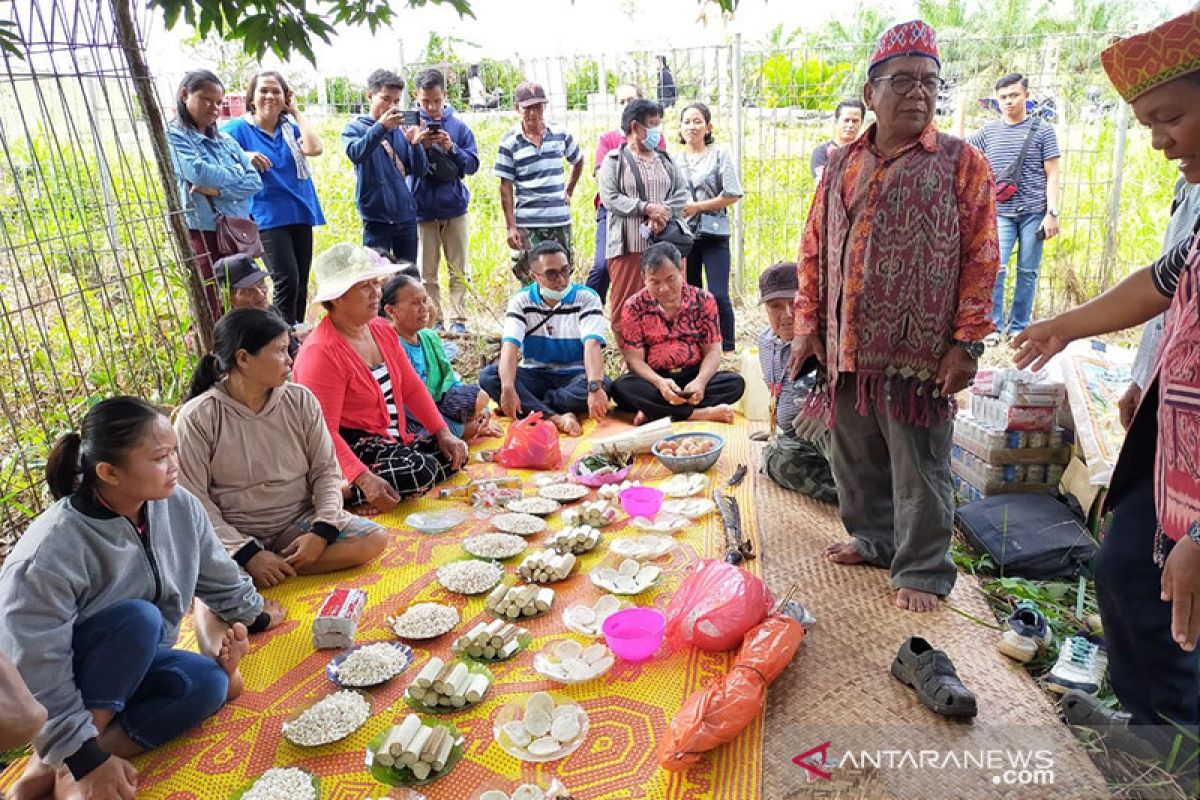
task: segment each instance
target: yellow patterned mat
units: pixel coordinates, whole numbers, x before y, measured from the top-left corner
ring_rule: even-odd
[[[228,797],[271,766],[300,765],[321,776],[323,800],[407,796],[375,782],[363,768],[364,748],[375,735],[410,712],[402,700],[403,690],[430,654],[446,657],[455,636],[490,618],[483,609],[483,597],[467,598],[444,591],[435,580],[434,567],[465,555],[459,544],[469,534],[490,529],[488,523],[475,517],[447,534],[427,536],[403,527],[403,518],[413,511],[465,506],[461,501],[425,499],[407,503],[378,521],[395,528],[393,541],[378,560],[363,568],[329,576],[298,577],[266,593],[288,608],[289,620],[277,629],[255,637],[242,668],[246,692],[192,733],[134,761],[140,775],[138,797],[153,800],[217,800]],[[465,735],[464,758],[448,776],[419,790],[431,800],[470,800],[480,788],[510,789],[520,781],[558,776],[579,800],[755,800],[760,796],[762,715],[739,738],[682,775],[660,770],[654,755],[659,737],[688,694],[726,672],[732,656],[691,651],[660,655],[645,664],[618,663],[605,677],[579,686],[560,687],[532,670],[533,652],[549,640],[571,636],[562,623],[562,610],[578,601],[593,602],[602,594],[585,575],[608,553],[604,544],[581,559],[572,578],[557,584],[554,609],[542,617],[521,622],[536,637],[533,646],[507,663],[489,665],[497,681],[481,705],[445,717]],[[317,748],[301,748],[280,739],[283,720],[335,689],[324,673],[333,651],[313,651],[310,624],[329,588],[360,587],[368,592],[368,605],[355,639],[360,643],[392,639],[386,618],[416,601],[447,602],[460,608],[462,623],[429,647],[414,647],[416,661],[404,675],[372,692],[373,716],[365,727],[344,741]],[[590,716],[590,731],[584,745],[563,760],[543,765],[525,765],[502,751],[492,739],[492,718],[507,700],[538,690],[552,690],[575,698]],[[676,535],[678,546],[661,563],[666,574],[662,585],[633,599],[663,610],[693,562],[723,554],[724,533],[716,512]],[[730,493],[739,499],[746,531],[756,531],[753,472],[747,423],[739,416],[737,424],[678,423],[675,430],[712,430],[726,436],[726,450],[710,476],[721,487],[740,463],[752,468],[744,483]],[[584,439],[561,439],[565,466],[587,451],[588,436],[609,436],[629,426],[611,419],[596,428],[589,422]],[[651,456],[641,456],[630,478],[654,483],[670,476]],[[603,530],[605,541],[642,532],[623,520]],[[506,472],[495,465],[476,464],[469,469],[473,478]],[[15,780],[19,763],[0,778],[0,789]],[[550,518],[550,530],[561,527],[556,515]]]

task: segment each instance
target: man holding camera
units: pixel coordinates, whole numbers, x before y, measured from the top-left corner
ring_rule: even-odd
[[[468,217],[469,191],[463,178],[478,171],[480,163],[473,131],[446,104],[445,77],[437,69],[426,69],[415,77],[415,95],[423,125],[423,133],[418,141],[424,150],[428,165],[424,173],[415,175],[413,193],[416,200],[422,279],[429,297],[435,305],[438,327],[448,324],[450,334],[466,335],[465,278],[467,274],[469,234]],[[449,267],[449,314],[441,301],[438,274],[443,251]]]
[[[405,81],[396,73],[383,69],[372,72],[368,79],[368,115],[360,115],[345,126],[342,135],[343,146],[356,171],[356,203],[364,224],[363,245],[389,252],[399,260],[415,264],[418,254],[417,206],[408,182],[409,176],[424,176],[428,166],[425,149],[418,146],[426,130],[420,123],[418,112],[401,110]]]

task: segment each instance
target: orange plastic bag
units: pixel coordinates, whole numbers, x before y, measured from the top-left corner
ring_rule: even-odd
[[[741,649],[730,672],[717,682],[691,695],[671,722],[659,744],[657,756],[662,768],[681,773],[700,760],[703,754],[733,740],[762,711],[767,687],[788,665],[801,643],[804,633],[800,624],[789,616],[773,615],[747,633]]]
[[[763,620],[773,605],[771,594],[761,579],[741,568],[722,561],[702,560],[685,580],[672,598],[666,611],[666,637],[671,649],[676,650],[693,646],[706,651],[726,651],[737,647],[749,629]]]
[[[555,470],[559,468],[561,463],[561,453],[559,445],[559,432],[555,425],[542,417],[541,412],[534,412],[522,419],[513,422],[509,425],[504,442],[495,455],[495,461],[507,467],[520,469]]]

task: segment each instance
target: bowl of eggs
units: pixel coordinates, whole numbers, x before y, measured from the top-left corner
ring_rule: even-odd
[[[725,440],[718,434],[703,432],[696,432],[668,436],[655,443],[650,452],[673,473],[690,472],[703,472],[711,468],[719,459],[725,445]]]

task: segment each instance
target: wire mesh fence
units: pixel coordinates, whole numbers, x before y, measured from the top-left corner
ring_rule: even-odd
[[[165,403],[177,402],[193,361],[186,285],[191,257],[170,234],[178,199],[164,194],[148,123],[135,96],[136,81],[118,45],[110,4],[94,0],[21,0],[6,7],[24,43],[24,59],[6,58],[0,83],[0,291],[0,408],[6,416],[0,431],[0,549],[46,501],[36,485],[48,445],[96,399],[126,390]],[[677,149],[680,111],[699,99],[712,109],[716,145],[729,151],[738,165],[746,197],[734,207],[735,294],[744,302],[740,328],[761,318],[749,313],[759,272],[776,261],[795,258],[815,183],[809,168],[811,152],[833,133],[832,110],[841,99],[861,96],[869,43],[746,44],[737,39],[720,46],[470,63],[408,64],[401,69],[409,80],[426,65],[445,72],[450,102],[476,134],[481,170],[466,180],[471,191],[470,294],[478,328],[488,327],[514,286],[497,181],[491,170],[501,136],[519,122],[511,103],[519,81],[542,82],[551,100],[547,118],[568,128],[584,151],[588,166],[572,201],[574,243],[581,272],[591,265],[595,249],[594,152],[600,135],[619,126],[616,86],[627,83],[669,104],[663,123],[671,149]],[[1034,98],[1050,109],[1063,153],[1062,235],[1047,245],[1036,309],[1043,314],[1092,295],[1156,255],[1168,212],[1173,173],[1139,128],[1122,132],[1128,113],[1109,91],[1095,55],[1107,35],[1083,32],[1072,36],[941,39],[947,89],[938,99],[938,124],[946,130],[969,133],[997,114],[987,108],[995,79],[1011,70],[1028,74]],[[346,120],[365,111],[364,76],[321,75],[299,94],[326,142],[326,154],[310,162],[328,223],[317,231],[317,248],[362,236],[354,195],[354,172],[337,143]],[[159,69],[156,84],[160,99],[169,96],[179,75]],[[147,30],[147,11],[136,22]]]
[[[118,393],[135,393],[153,401],[174,401],[192,360],[186,344],[190,315],[185,297],[186,268],[167,235],[167,207],[128,68],[119,46],[111,5],[87,0],[32,0],[10,3],[8,13],[24,45],[23,59],[6,56],[0,83],[0,257],[0,408],[5,416],[0,433],[0,552],[45,500],[39,487],[41,465],[54,438],[78,422],[91,401]]]
[[[588,166],[572,204],[575,246],[584,270],[594,254],[594,150],[601,133],[618,128],[620,113],[614,99],[618,83],[638,86],[646,97],[670,100],[663,124],[671,149],[683,147],[677,137],[680,113],[692,101],[705,102],[712,110],[716,145],[731,152],[739,166],[746,197],[734,207],[735,291],[752,296],[757,276],[768,265],[795,256],[816,182],[808,167],[813,150],[833,136],[833,108],[843,99],[861,97],[866,65],[873,44],[816,44],[809,46],[744,46],[735,41],[723,46],[471,63],[408,64],[402,72],[410,81],[421,68],[436,67],[446,75],[449,101],[475,132],[482,164],[479,173],[466,179],[471,191],[471,258],[476,289],[488,297],[512,287],[497,181],[490,171],[501,136],[519,122],[512,105],[515,86],[524,79],[543,83],[551,103],[547,118],[569,129],[587,155]],[[1116,101],[1095,56],[1108,34],[1087,32],[1069,35],[941,39],[946,88],[937,100],[937,123],[950,133],[969,134],[1000,114],[993,98],[994,80],[1012,71],[1029,78],[1032,102],[1055,128],[1062,153],[1060,215],[1063,235],[1046,245],[1036,311],[1043,314],[1093,295],[1130,270],[1155,258],[1168,213],[1173,171],[1139,128],[1129,128],[1128,109]],[[318,233],[318,246],[355,234],[359,225],[353,205],[353,178],[337,153],[317,166],[317,180],[330,225]],[[347,114],[362,112],[362,88],[352,77],[336,77],[307,93],[329,136],[336,137]],[[664,62],[671,74],[670,86],[660,86]],[[475,76],[482,91],[470,93]],[[1115,172],[1122,156],[1123,181]]]

